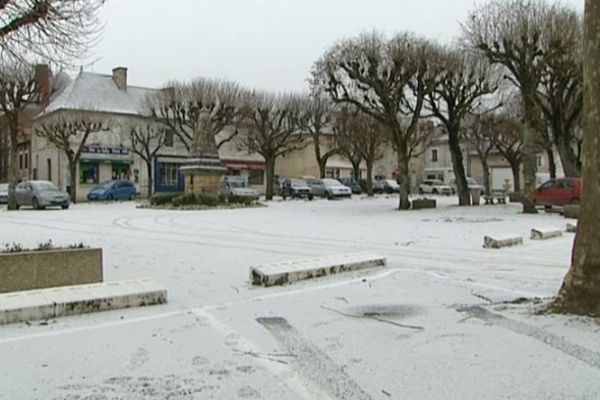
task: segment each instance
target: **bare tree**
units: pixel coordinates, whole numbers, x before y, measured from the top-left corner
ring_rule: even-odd
[[[478,56],[458,48],[444,48],[439,50],[436,64],[435,85],[432,91],[428,93],[426,107],[432,114],[444,127],[448,136],[448,140],[459,201],[460,206],[469,206],[471,202],[461,146],[463,120],[479,105],[482,97],[496,91],[496,87],[491,78],[488,65]]]
[[[285,94],[276,95],[255,92],[248,99],[244,114],[244,132],[236,137],[236,141],[239,148],[260,154],[264,158],[266,166],[266,200],[273,200],[273,187],[276,161],[279,157],[295,150],[300,149],[309,144],[309,140],[301,132],[302,123],[301,122],[302,114],[301,99],[296,96]]]
[[[467,41],[474,47],[480,49],[492,63],[504,66],[507,72],[507,76],[520,90],[523,106],[523,161],[524,183],[522,200],[524,213],[536,213],[533,195],[535,189],[536,159],[536,142],[537,132],[535,124],[536,114],[536,94],[541,83],[544,67],[544,57],[552,37],[549,33],[553,31],[551,27],[560,25],[565,8],[558,4],[549,6],[544,0],[490,0],[472,12],[464,26],[464,30]]]
[[[387,41],[381,34],[373,33],[342,41],[332,47],[315,65],[312,72],[312,86],[321,88],[338,104],[351,105],[381,122],[389,130],[392,143],[397,155],[400,190],[399,209],[406,209],[410,207],[409,195],[410,183],[409,162],[413,153],[423,146],[424,138],[420,136],[419,121],[425,98],[433,83],[428,66],[431,55],[431,46],[427,41],[408,33],[397,35]]]
[[[595,0],[586,0],[585,5],[584,30],[584,107],[583,116],[584,136],[583,189],[579,223],[574,245],[571,268],[566,276],[555,305],[556,309],[561,311],[598,317],[600,313],[600,247],[598,245],[598,230],[600,226],[600,215],[598,211],[600,195],[600,134],[600,81],[598,77],[600,73],[600,9],[600,3]]]
[[[153,117],[158,120],[184,144],[189,152],[194,133],[198,127],[198,120],[200,109],[208,109],[212,129],[214,137],[229,126],[233,127],[232,133],[218,143],[216,147],[220,147],[225,143],[230,141],[237,135],[242,115],[242,107],[246,91],[234,82],[212,79],[206,79],[200,78],[188,83],[172,82],[154,96],[147,99],[147,105]]]
[[[487,196],[491,193],[490,176],[490,169],[488,160],[491,153],[496,147],[493,138],[493,131],[497,123],[502,123],[491,113],[478,114],[472,113],[467,117],[465,122],[464,137],[470,145],[476,152],[482,164],[483,176],[483,185]]]
[[[167,138],[167,133],[165,127],[159,124],[145,122],[131,127],[129,134],[131,151],[142,159],[146,165],[148,190],[147,194],[149,199],[152,196],[154,183],[153,162],[157,154],[165,145]]]
[[[91,118],[89,113],[81,112],[67,116],[49,116],[48,119],[36,125],[35,132],[37,136],[44,138],[58,149],[66,156],[68,164],[68,168],[70,176],[70,195],[72,203],[77,201],[76,191],[77,185],[77,168],[83,149],[87,142],[90,135],[108,129],[107,123],[102,119]]]
[[[39,58],[63,64],[86,55],[87,51],[97,42],[102,27],[98,17],[98,10],[104,4],[105,0],[1,0],[0,5],[0,56],[5,60],[10,59],[24,64],[31,58]]]
[[[17,157],[18,157],[17,148],[20,133],[20,121],[23,111],[27,105],[35,101],[37,93],[37,87],[35,78],[32,69],[28,67],[13,64],[0,66],[0,108],[3,113],[7,123],[8,131],[8,152],[9,156],[8,169],[9,185],[8,210],[16,210],[15,188],[18,182]]]
[[[323,147],[322,138],[324,134],[331,134],[332,116],[332,109],[330,101],[317,92],[303,99],[303,108],[302,129],[308,133],[312,139],[315,157],[319,168],[319,173],[321,178],[325,178],[326,167],[327,161],[333,156],[340,153],[340,149],[334,146],[324,151]]]
[[[360,165],[363,160],[363,156],[357,139],[361,133],[358,128],[357,119],[359,118],[358,111],[352,107],[342,106],[339,111],[336,111],[332,126],[336,138],[337,146],[339,153],[351,163],[352,167],[352,175],[354,179],[360,179]]]

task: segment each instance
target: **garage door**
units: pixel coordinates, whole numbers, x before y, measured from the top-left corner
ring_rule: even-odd
[[[491,190],[503,190],[507,179],[509,183],[511,192],[513,190],[514,186],[512,171],[510,168],[491,168]]]

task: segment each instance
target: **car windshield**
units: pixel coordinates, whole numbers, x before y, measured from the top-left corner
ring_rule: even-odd
[[[291,185],[294,186],[305,186],[307,185],[305,181],[297,179],[292,179],[291,181]]]
[[[331,187],[338,186],[342,186],[342,184],[338,181],[334,179],[323,179],[322,181],[325,186]]]
[[[38,182],[34,184],[40,191],[57,191],[59,190],[57,186],[50,182]]]
[[[242,188],[246,187],[245,183],[242,181],[228,181],[229,186],[232,188]]]

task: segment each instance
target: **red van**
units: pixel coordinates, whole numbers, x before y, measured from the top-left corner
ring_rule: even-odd
[[[538,188],[536,190],[534,194],[536,205],[543,206],[546,208],[550,208],[553,206],[563,206],[569,204],[578,204],[581,197],[581,189],[582,185],[581,178],[561,178],[557,179],[552,179],[544,183]]]

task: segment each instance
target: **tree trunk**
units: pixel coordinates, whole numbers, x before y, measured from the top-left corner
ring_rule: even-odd
[[[353,173],[353,179],[357,180],[360,179],[360,159],[358,162],[352,161]]]
[[[547,156],[548,160],[548,166],[549,174],[551,179],[556,179],[557,175],[556,174],[556,163],[553,150],[552,148],[547,148],[546,151]]]
[[[537,132],[535,128],[535,106],[532,99],[535,89],[523,88],[524,94],[523,93],[524,115],[524,128],[522,154],[523,164],[524,185],[521,197],[523,208],[523,213],[532,214],[537,213],[534,200],[534,194],[536,183],[536,174],[537,170],[536,159],[536,146]]]
[[[154,183],[153,176],[152,160],[151,158],[146,162],[147,174],[147,197],[151,199],[153,192],[153,181]]]
[[[327,158],[320,158],[322,159],[318,160],[319,172],[320,179],[325,179],[326,169]]]
[[[72,204],[77,202],[77,194],[76,196],[77,190],[76,191],[77,181],[77,161],[73,160],[69,160],[68,163],[68,167],[70,175],[70,194]]]
[[[586,0],[585,6],[584,29],[584,99],[583,122],[584,139],[583,150],[583,189],[578,228],[574,245],[571,268],[564,281],[555,305],[556,309],[560,311],[584,315],[600,316],[600,246],[598,246],[597,232],[600,227],[600,176],[598,172],[600,168],[600,14],[600,3],[596,0]]]
[[[373,197],[374,195],[372,184],[372,179],[373,161],[366,160],[366,175],[367,173],[366,179],[366,183],[367,193],[368,197]]]
[[[449,143],[449,147],[451,155],[453,167],[453,171],[455,176],[455,182],[457,186],[457,190],[459,201],[459,206],[467,206],[471,205],[471,200],[463,162],[463,157],[459,140],[458,129],[448,129]]]
[[[521,163],[517,161],[510,162],[509,160],[513,176],[514,192],[521,192],[521,188],[520,169]]]
[[[484,157],[480,155],[483,173],[483,184],[485,191],[485,195],[490,195],[491,191],[490,184],[490,170],[489,165],[487,161],[487,157]]]
[[[18,183],[18,174],[17,161],[18,157],[17,140],[18,135],[16,127],[9,127],[9,161],[8,170],[9,186],[8,199],[7,210],[16,210],[17,206],[15,192],[16,186]]]
[[[276,157],[265,157],[266,169],[266,200],[272,200],[274,191],[273,189],[275,170],[275,163]]]
[[[409,162],[409,158],[406,153],[399,149],[398,154],[398,172],[397,181],[400,187],[399,190],[399,210],[406,210],[410,209],[411,204],[409,199],[410,187]]]
[[[557,149],[561,162],[565,176],[570,177],[581,177],[581,166],[577,156],[572,146],[572,143],[566,142],[566,138],[562,137],[556,142]]]

